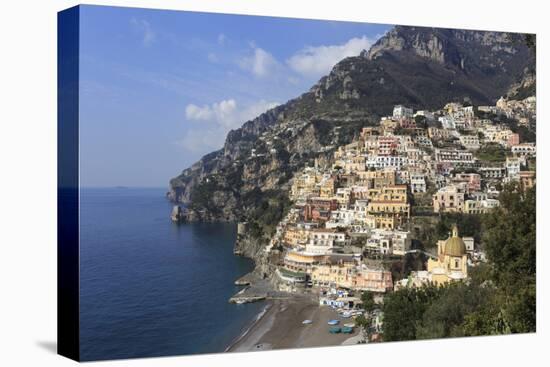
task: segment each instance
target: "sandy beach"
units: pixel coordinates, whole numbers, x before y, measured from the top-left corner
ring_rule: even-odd
[[[357,343],[358,332],[356,328],[352,334],[330,334],[328,331],[330,327],[326,321],[333,319],[339,319],[341,327],[343,323],[352,322],[352,319],[341,318],[334,309],[325,306],[319,307],[318,303],[311,299],[303,297],[297,297],[280,300],[270,300],[265,311],[243,336],[227,348],[227,352],[239,352],[278,349],[329,346]],[[313,321],[310,325],[303,325],[302,321],[308,319]]]

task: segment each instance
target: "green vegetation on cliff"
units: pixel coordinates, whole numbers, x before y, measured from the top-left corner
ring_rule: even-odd
[[[269,237],[273,235],[276,227],[289,210],[292,204],[285,193],[275,190],[263,192],[259,189],[254,189],[248,193],[243,197],[243,201],[246,206],[252,208],[246,218],[249,230],[249,235],[256,239],[261,239],[265,237]]]
[[[506,149],[497,143],[487,143],[480,148],[476,153],[476,157],[481,160],[489,162],[504,162],[506,159]]]
[[[216,204],[212,199],[212,193],[219,189],[219,186],[217,182],[214,178],[210,178],[202,182],[194,187],[191,193],[191,198],[190,209],[196,210],[198,211],[202,210],[206,210],[213,213],[219,213],[220,210]]]

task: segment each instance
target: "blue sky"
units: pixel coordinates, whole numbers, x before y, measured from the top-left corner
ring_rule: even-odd
[[[228,131],[274,106],[297,96],[306,91],[337,62],[347,56],[356,55],[376,41],[391,26],[374,24],[231,15],[112,7],[84,6],[81,11],[80,88],[80,126],[81,186],[116,186],[167,187],[168,181],[205,154],[221,147]]]

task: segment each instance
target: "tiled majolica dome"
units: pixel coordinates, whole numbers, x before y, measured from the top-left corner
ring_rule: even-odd
[[[466,254],[466,247],[464,241],[458,235],[458,231],[456,225],[453,228],[452,236],[445,242],[444,251],[444,255],[451,256],[460,257]]]

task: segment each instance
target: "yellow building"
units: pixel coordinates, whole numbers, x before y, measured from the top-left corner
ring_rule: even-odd
[[[462,238],[458,234],[458,230],[455,224],[452,230],[452,235],[446,240],[442,240],[438,241],[438,254],[437,259],[429,259],[428,261],[427,268],[430,280],[434,283],[438,285],[453,281],[460,280],[467,278],[467,257],[466,246]]]
[[[366,157],[361,155],[357,155],[345,161],[343,167],[345,172],[348,173],[353,173],[357,172],[366,171]]]
[[[399,125],[399,121],[394,120],[390,118],[384,118],[380,120],[380,127],[381,127],[383,131],[387,132],[395,130]]]
[[[391,186],[387,186],[379,188],[376,188],[369,190],[369,199],[376,201],[393,201],[403,203],[407,202],[407,185],[393,185]]]
[[[393,288],[391,272],[383,269],[369,269],[364,265],[358,264],[353,261],[340,261],[336,263],[325,262],[315,265],[311,268],[311,273],[310,275],[312,283],[317,286],[333,286],[351,289],[367,290],[374,292],[385,292]]]
[[[533,171],[520,171],[519,174],[519,180],[523,190],[526,190],[532,188],[536,183],[535,172]]]
[[[320,192],[319,197],[326,198],[332,198],[335,194],[336,185],[335,182],[334,178],[331,177],[321,182],[320,188]]]
[[[374,200],[368,203],[367,211],[371,214],[375,215],[382,214],[402,216],[408,218],[410,209],[410,205],[406,203],[403,203],[391,201],[374,201]]]
[[[310,233],[303,228],[294,227],[290,226],[285,229],[283,237],[284,243],[289,246],[293,247],[299,245],[307,243],[309,237],[308,234]]]
[[[358,184],[369,187],[369,188],[380,189],[384,187],[388,187],[395,186],[396,182],[396,171],[393,169],[385,169],[387,170],[356,172],[356,174],[358,177]]]
[[[307,171],[306,171],[294,179],[293,183],[291,187],[291,198],[296,199],[302,196],[310,194],[318,194],[319,188],[318,190],[317,184],[322,180],[323,176],[311,170]]]
[[[368,214],[373,216],[376,218],[384,218],[384,220],[380,220],[380,226],[377,222],[376,228],[393,228],[397,225],[403,224],[410,216],[410,205],[407,198],[407,185],[395,185],[393,186],[385,187],[378,189],[373,189],[369,190],[369,196],[370,200],[367,207]]]
[[[380,135],[380,129],[377,127],[363,127],[361,131],[360,136],[363,140],[367,137]]]
[[[318,264],[325,259],[326,256],[322,254],[317,254],[309,253],[301,251],[287,251],[283,260],[283,268],[292,271],[297,272],[310,273],[313,266]]]
[[[354,273],[354,269],[356,266],[355,262],[343,262],[343,261],[336,264],[324,263],[326,264],[320,264],[312,267],[311,274],[311,281],[316,285],[333,286],[337,286],[349,288],[352,283]]]
[[[372,220],[367,222],[371,228],[384,229],[395,229],[398,223],[398,222],[394,216],[390,216],[386,217],[382,216],[367,216],[368,219],[372,218]],[[371,224],[374,223],[373,225]]]

